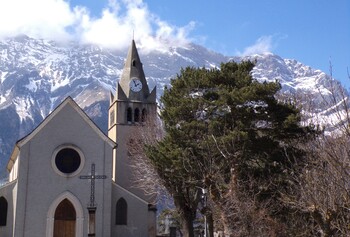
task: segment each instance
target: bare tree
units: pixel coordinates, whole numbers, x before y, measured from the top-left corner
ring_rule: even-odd
[[[164,132],[161,121],[155,113],[154,115],[149,115],[143,119],[145,120],[134,128],[128,139],[128,147],[129,155],[133,172],[133,182],[135,187],[143,190],[148,195],[156,197],[155,201],[162,204],[164,206],[173,204],[168,202],[171,198],[163,183],[163,180],[161,179],[156,171],[154,166],[151,161],[147,156],[145,150],[147,146],[153,145],[163,138]]]
[[[328,83],[329,92],[325,94],[320,93],[324,107],[328,108],[327,113],[318,112],[314,106],[308,106],[309,110],[305,110],[306,120],[322,129],[317,139],[307,144],[301,144],[308,153],[307,165],[304,167],[301,175],[295,176],[295,183],[298,187],[299,192],[284,196],[284,201],[309,216],[315,225],[310,225],[313,229],[313,233],[323,237],[336,236],[350,236],[350,130],[350,114],[348,93],[341,85],[331,78]]]

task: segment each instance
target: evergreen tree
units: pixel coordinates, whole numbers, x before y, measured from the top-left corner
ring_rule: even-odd
[[[190,68],[182,69],[180,74],[171,81],[171,88],[166,89],[161,99],[162,106],[161,117],[164,123],[166,134],[163,140],[156,145],[148,147],[147,154],[174,200],[175,205],[182,217],[185,236],[193,237],[193,223],[200,198],[199,188],[204,188],[208,190],[210,199],[220,214],[226,233],[232,236],[242,222],[242,216],[236,215],[238,203],[249,197],[261,203],[273,203],[273,205],[267,204],[268,211],[272,218],[282,222],[287,214],[279,202],[279,193],[285,190],[289,190],[290,170],[297,172],[296,164],[301,164],[303,153],[295,144],[303,139],[308,139],[311,130],[300,126],[300,111],[291,103],[282,103],[274,97],[281,87],[279,83],[260,83],[252,78],[251,72],[255,64],[249,61],[239,63],[234,62],[222,63],[220,69]]]

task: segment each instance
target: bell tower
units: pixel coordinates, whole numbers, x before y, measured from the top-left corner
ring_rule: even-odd
[[[150,92],[145,76],[142,65],[134,40],[132,40],[120,80],[117,84],[116,93],[115,95],[111,94],[109,111],[108,132],[108,137],[118,144],[118,145],[113,158],[113,180],[124,188],[136,194],[132,184],[132,168],[130,165],[130,161],[131,157],[128,156],[128,149],[127,144],[129,140],[135,132],[135,129],[141,129],[147,115],[155,115],[157,107],[156,102],[156,87]]]

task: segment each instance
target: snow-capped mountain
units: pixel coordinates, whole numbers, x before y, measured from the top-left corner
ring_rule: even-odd
[[[299,103],[302,107],[306,123],[311,123],[321,125],[325,127],[328,133],[338,129],[340,125],[347,115],[344,110],[349,104],[349,98],[348,93],[341,83],[320,70],[314,69],[293,59],[283,59],[276,55],[269,53],[265,54],[249,56],[244,58],[244,60],[256,60],[256,65],[252,72],[252,76],[259,81],[274,81],[278,80],[282,86],[282,92],[284,97],[291,97]]]
[[[33,39],[26,36],[21,36],[0,41],[0,171],[5,166],[16,141],[27,134],[36,126],[67,96],[72,96],[104,132],[107,128],[107,115],[110,91],[114,91],[118,79],[121,74],[127,52],[104,49],[96,46],[71,43],[64,45],[51,41]],[[253,72],[253,77],[259,80],[278,80],[282,83],[284,93],[290,93],[301,92],[301,94],[311,94],[317,99],[321,99],[319,93],[329,94],[329,86],[332,80],[323,72],[310,68],[295,60],[283,59],[276,55],[271,54],[255,55],[243,58],[231,58],[208,50],[200,46],[192,44],[184,48],[174,47],[165,52],[152,52],[144,53],[139,49],[140,56],[144,66],[144,70],[151,90],[156,85],[158,97],[162,94],[164,86],[170,84],[170,79],[180,72],[181,67],[191,66],[196,67],[219,67],[221,62],[225,62],[229,60],[256,60],[257,64]],[[320,113],[330,109],[324,106],[319,106],[316,112]]]

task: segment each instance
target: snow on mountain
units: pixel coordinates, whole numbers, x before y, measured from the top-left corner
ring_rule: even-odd
[[[276,55],[269,53],[265,53],[265,54],[249,56],[242,59],[247,60],[257,60],[257,64],[253,71],[253,77],[261,81],[273,81],[278,80],[283,86],[283,90],[292,92],[301,91],[306,91],[310,93],[320,93],[320,89],[322,93],[329,93],[329,90],[325,86],[322,81],[323,79],[330,80],[330,78],[322,71],[313,69],[295,60],[289,59],[283,59]]]
[[[121,74],[127,52],[110,50],[91,45],[80,45],[73,42],[63,45],[50,41],[33,39],[26,36],[15,37],[0,41],[0,169],[5,166],[16,141],[27,134],[36,126],[67,96],[72,96],[104,132],[107,128],[107,112],[109,104],[109,92],[114,91],[118,79]],[[311,68],[295,60],[283,59],[277,55],[269,54],[255,55],[243,58],[230,58],[206,49],[197,45],[192,44],[184,48],[171,48],[167,51],[158,51],[144,53],[139,49],[140,56],[143,63],[150,89],[157,85],[158,98],[163,92],[164,86],[170,84],[170,79],[180,72],[180,68],[188,66],[213,68],[219,67],[221,62],[225,62],[229,60],[256,60],[257,64],[252,73],[253,77],[261,81],[265,80],[270,81],[279,80],[283,86],[283,91],[287,93],[311,94],[316,100],[321,100],[320,92],[325,95],[330,93],[329,87],[332,80],[323,72]],[[319,114],[329,108],[320,106],[314,112]],[[332,112],[331,111],[323,113],[327,116]]]
[[[324,126],[328,132],[332,132],[344,122],[347,115],[344,106],[349,106],[349,98],[348,93],[343,86],[339,82],[320,70],[314,69],[293,59],[283,59],[276,55],[269,53],[259,55],[255,55],[243,58],[243,60],[256,60],[257,63],[252,73],[253,77],[260,81],[273,81],[278,80],[282,86],[282,91],[285,96],[293,97],[294,99],[298,100],[303,109],[303,113],[306,124],[318,124]]]

